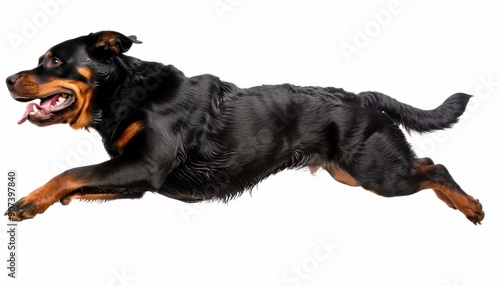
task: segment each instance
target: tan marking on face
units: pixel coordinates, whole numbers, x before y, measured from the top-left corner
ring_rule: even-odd
[[[19,75],[19,78],[13,87],[13,92],[21,96],[36,96],[38,93],[39,89],[38,87],[36,78],[28,74],[24,73],[23,73]]]
[[[79,67],[77,70],[80,75],[81,75],[88,80],[92,77],[92,71],[87,67]]]
[[[46,82],[38,85],[38,94],[41,96],[55,92],[60,89],[63,88],[71,90],[76,98],[76,102],[74,103],[71,111],[70,110],[61,123],[69,123],[72,128],[75,129],[89,128],[92,121],[91,99],[93,95],[93,90],[86,84],[80,81],[72,80],[50,79]]]

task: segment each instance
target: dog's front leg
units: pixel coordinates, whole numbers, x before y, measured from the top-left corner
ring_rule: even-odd
[[[159,168],[159,164],[155,164],[150,160],[127,156],[119,156],[103,163],[95,165],[71,169],[53,178],[47,183],[20,200],[5,213],[11,220],[18,221],[35,217],[38,214],[42,213],[53,204],[58,201],[69,203],[71,197],[94,199],[111,199],[123,197],[131,197],[131,189],[143,193],[147,190],[155,191],[160,188],[166,176],[167,172]],[[96,190],[102,190],[102,193],[96,192]]]

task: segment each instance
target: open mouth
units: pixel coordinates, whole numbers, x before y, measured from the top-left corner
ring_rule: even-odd
[[[64,110],[75,102],[75,97],[72,91],[67,89],[63,89],[51,94],[46,96],[41,99],[39,104],[33,102],[28,104],[25,112],[22,118],[18,122],[18,124],[21,124],[28,120],[31,122],[37,122],[44,121],[50,119],[55,115],[54,113]]]

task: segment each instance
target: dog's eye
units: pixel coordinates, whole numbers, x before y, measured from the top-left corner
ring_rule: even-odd
[[[62,63],[63,62],[59,59],[55,57],[51,58],[48,64],[49,67],[56,67],[61,65]]]

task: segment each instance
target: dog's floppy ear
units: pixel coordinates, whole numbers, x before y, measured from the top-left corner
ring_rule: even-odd
[[[119,54],[127,52],[129,50],[133,43],[139,44],[143,42],[137,40],[136,36],[126,36],[120,33],[112,31],[102,31],[97,33],[91,33],[89,36],[94,43],[95,48],[103,49],[105,51],[115,54]]]

